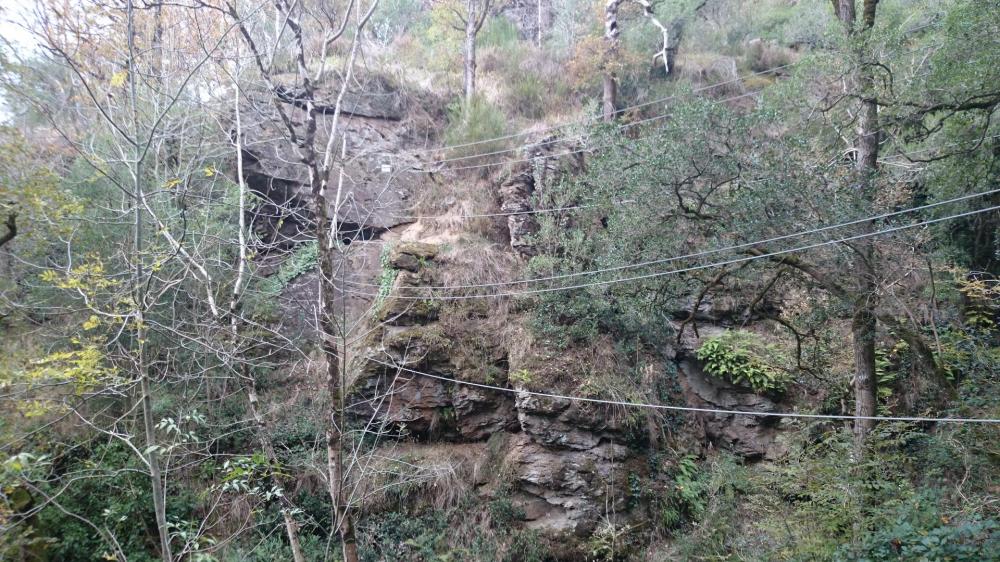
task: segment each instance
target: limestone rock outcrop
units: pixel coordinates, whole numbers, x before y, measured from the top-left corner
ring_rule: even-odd
[[[534,256],[536,251],[530,238],[540,230],[533,205],[535,194],[551,182],[556,180],[564,174],[572,173],[582,168],[582,156],[568,143],[554,137],[546,137],[526,146],[521,157],[527,161],[521,162],[519,168],[501,183],[499,191],[500,208],[503,213],[510,213],[507,220],[511,248],[523,257]]]
[[[333,115],[339,86],[335,81],[320,83],[314,98],[317,115],[316,146],[324,150],[328,145],[330,131],[337,118],[337,134],[347,139],[347,153],[352,156],[345,165],[341,191],[344,195],[338,207],[338,221],[345,239],[371,239],[388,229],[406,222],[411,196],[426,180],[425,175],[414,170],[421,164],[407,149],[417,142],[403,119],[407,114],[406,98],[384,78],[367,77],[363,94],[348,90],[342,100],[340,116]],[[301,121],[302,93],[293,76],[276,76],[277,92],[252,92],[248,94],[252,102],[241,115],[244,141],[243,151],[246,181],[263,202],[252,214],[253,226],[265,245],[261,253],[273,248],[286,249],[308,238],[312,213],[308,168],[299,159],[300,150],[290,141],[287,128],[272,102],[276,94],[300,137],[305,130]],[[340,154],[341,142],[338,137],[330,146],[335,154]],[[335,187],[340,179],[335,171],[332,182]]]
[[[780,417],[729,414],[704,412],[695,414],[701,438],[714,445],[749,459],[777,459],[785,453],[784,447],[777,439],[782,421]],[[751,389],[734,385],[704,373],[699,363],[692,359],[682,359],[678,365],[679,382],[687,405],[692,407],[722,410],[733,410],[764,413],[781,411],[779,405],[770,398],[754,393]]]
[[[467,311],[461,331],[449,329],[447,308],[430,310],[428,302],[399,298],[410,293],[404,289],[437,283],[436,265],[437,246],[407,242],[399,244],[390,251],[390,263],[399,271],[395,286],[383,305],[383,324],[372,335],[364,353],[367,360],[351,394],[357,419],[376,420],[380,431],[424,442],[478,443],[499,439],[499,468],[478,483],[480,493],[488,496],[502,478],[508,479],[512,504],[522,513],[525,525],[550,535],[590,536],[611,502],[623,516],[628,513],[625,463],[637,458],[634,433],[604,405],[538,396],[527,391],[526,383],[510,375],[509,354],[498,337],[478,338],[475,359],[463,360],[479,330],[489,330],[489,309]]]

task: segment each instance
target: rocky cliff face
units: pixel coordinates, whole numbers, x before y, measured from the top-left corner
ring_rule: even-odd
[[[435,247],[422,244],[400,243],[393,249],[391,264],[400,270],[394,289],[381,308],[382,325],[370,338],[365,352],[368,362],[354,386],[354,403],[363,404],[353,412],[361,419],[377,419],[394,434],[425,442],[464,444],[492,441],[498,444],[498,471],[477,483],[479,493],[488,496],[501,485],[509,486],[512,501],[527,526],[549,533],[589,536],[612,502],[622,516],[627,516],[625,464],[638,457],[636,432],[604,406],[528,394],[527,369],[510,370],[513,351],[501,337],[480,339],[479,334],[496,330],[488,308],[456,311],[398,297],[410,293],[404,288],[436,283]],[[453,326],[455,314],[462,316],[461,331]],[[462,381],[501,389],[479,387],[451,381]],[[447,380],[418,375],[417,370]],[[521,319],[508,318],[508,325],[519,323]]]
[[[590,383],[608,378],[599,365],[611,370],[619,359],[609,341],[587,350],[557,350],[533,340],[526,315],[492,301],[443,301],[422,299],[421,287],[445,284],[442,273],[452,266],[439,245],[415,240],[442,234],[419,223],[410,228],[406,210],[427,186],[417,158],[401,156],[413,142],[404,120],[407,109],[387,86],[382,96],[355,98],[343,123],[352,153],[364,155],[349,162],[345,176],[345,204],[340,211],[344,237],[354,239],[344,276],[357,289],[344,300],[353,317],[361,318],[374,306],[372,320],[358,330],[366,335],[352,350],[350,412],[355,421],[384,436],[385,442],[403,441],[428,450],[455,449],[458,458],[488,449],[495,462],[490,471],[476,471],[463,486],[487,498],[502,492],[509,497],[524,525],[552,537],[567,537],[567,560],[580,553],[575,546],[609,516],[621,523],[649,518],[641,499],[632,495],[633,479],[655,478],[650,469],[651,444],[661,431],[654,420],[632,410],[539,395],[531,391],[579,396],[605,396]],[[294,147],[282,139],[277,123],[264,118],[249,126],[247,133],[248,180],[265,202],[254,219],[266,241],[275,247],[294,246],[307,236],[311,214],[304,167],[294,161]],[[523,157],[530,158],[499,184],[497,195],[507,223],[511,251],[522,259],[534,256],[531,237],[539,228],[533,212],[546,186],[584,165],[572,147],[542,138],[524,149]],[[782,408],[773,400],[705,375],[692,355],[699,338],[688,335],[660,359],[677,364],[678,388],[668,402],[706,408],[771,412]],[[685,432],[698,444],[729,450],[748,459],[773,459],[783,453],[778,438],[781,426],[774,418],[706,413],[685,417]],[[301,306],[306,318],[314,314],[316,275],[308,274],[288,286],[285,299]],[[718,302],[695,305],[697,320],[710,325],[720,322]],[[320,127],[329,127],[332,117],[321,102]],[[295,104],[295,89],[287,89],[285,103]],[[641,400],[656,401],[650,392]]]
[[[416,170],[421,166],[418,158],[407,155],[416,142],[406,123],[401,121],[409,110],[402,94],[385,80],[370,80],[364,94],[348,91],[345,95],[338,123],[338,137],[329,145],[335,158],[340,155],[344,141],[350,158],[345,163],[338,216],[344,238],[368,240],[393,227],[407,222],[413,194],[419,192],[426,176]],[[307,239],[312,216],[311,197],[308,191],[308,168],[299,161],[297,148],[288,140],[287,130],[267,96],[262,96],[242,117],[245,141],[244,156],[247,184],[261,197],[262,203],[253,215],[253,226],[266,247],[287,248]],[[325,84],[317,91],[317,145],[327,147],[335,117],[334,109],[339,87],[335,84]],[[289,76],[276,78],[289,84],[280,87],[279,97],[286,106],[299,105],[298,92]],[[338,173],[334,172],[331,185],[338,187]],[[297,133],[302,134],[302,125],[297,123]]]
[[[781,418],[770,416],[753,416],[713,413],[700,413],[695,415],[697,421],[694,426],[697,438],[723,450],[727,450],[750,460],[764,459],[773,460],[785,454],[785,449],[777,439],[782,424]],[[678,363],[679,382],[682,389],[686,405],[699,408],[722,410],[735,410],[753,412],[777,412],[781,410],[776,402],[767,397],[756,394],[747,388],[737,386],[705,374],[696,360],[684,359]]]
[[[511,248],[522,257],[532,257],[536,252],[530,237],[538,232],[539,226],[534,209],[534,195],[551,182],[558,181],[561,177],[575,173],[583,166],[582,154],[575,152],[576,147],[550,136],[528,144],[519,156],[524,162],[500,184],[499,194],[500,208],[503,213],[509,213],[506,219]]]

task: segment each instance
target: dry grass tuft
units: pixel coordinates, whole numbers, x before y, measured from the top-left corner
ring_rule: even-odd
[[[485,457],[483,444],[422,444],[418,446],[404,445],[393,445],[377,449],[371,453],[370,460],[357,495],[364,496],[366,509],[372,511],[394,508],[400,504],[411,506],[427,506],[439,510],[449,509],[457,505],[467,496],[475,483],[475,475],[482,471],[479,466]]]
[[[744,86],[740,80],[738,67],[736,59],[732,57],[707,53],[689,53],[678,55],[675,70],[678,76],[690,81],[695,87],[713,84],[729,83],[712,88],[708,93],[717,97],[736,95],[744,93]]]
[[[507,245],[474,236],[461,238],[460,243],[446,249],[437,259],[440,264],[441,278],[445,285],[474,285],[491,284],[508,281],[518,278],[523,268],[522,262],[512,253]],[[481,293],[488,289],[477,289],[476,293]],[[504,289],[494,287],[489,290]]]

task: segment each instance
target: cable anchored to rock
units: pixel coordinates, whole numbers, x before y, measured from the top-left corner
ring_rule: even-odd
[[[988,191],[971,194],[897,211],[862,218],[836,224],[760,240],[676,256],[600,269],[556,275],[491,283],[458,285],[398,287],[410,291],[434,291],[480,289],[537,283],[622,271],[741,250],[790,239],[829,231],[917,212],[1000,193],[1000,187]],[[368,283],[348,282],[351,286],[360,287],[379,288],[379,285]],[[919,225],[905,225],[896,229],[909,228]],[[971,213],[987,212],[983,210],[976,210]],[[947,220],[952,217],[946,217],[937,221]],[[820,244],[837,243],[833,241]]]
[[[601,405],[638,408],[697,413],[804,419],[825,420],[870,420],[886,422],[890,421],[920,423],[970,423],[993,424],[1000,423],[1000,419],[992,418],[958,418],[915,416],[855,416],[840,414],[809,414],[805,413],[735,410],[657,404],[594,398],[535,391],[522,388],[509,388],[446,377],[417,370],[372,358],[368,360],[386,367],[415,375],[454,384],[519,395],[597,404]]]

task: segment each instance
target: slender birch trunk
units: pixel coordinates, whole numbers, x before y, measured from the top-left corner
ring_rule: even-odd
[[[139,203],[143,200],[142,155],[137,146],[133,145],[130,167],[133,195],[133,299],[136,310],[136,357],[141,396],[142,420],[146,445],[146,461],[150,471],[151,489],[162,560],[172,562],[173,558],[166,516],[166,506],[164,485],[152,408],[151,374],[145,353],[146,334],[145,317],[146,298],[144,278],[146,274],[143,262],[144,243],[143,236],[143,206]],[[134,13],[135,9],[132,0],[128,0],[126,6],[128,54],[128,80],[131,116],[132,135],[138,138],[137,77]]]
[[[617,79],[614,67],[617,61],[620,38],[620,30],[618,24],[618,9],[623,0],[607,0],[605,7],[604,37],[606,42],[605,67],[605,73],[603,79],[602,114],[604,122],[612,122],[617,112]]]
[[[476,20],[474,16],[474,12],[475,0],[467,0],[467,5],[468,15],[465,22],[464,57],[464,97],[466,104],[470,104],[475,94],[476,60]]]

